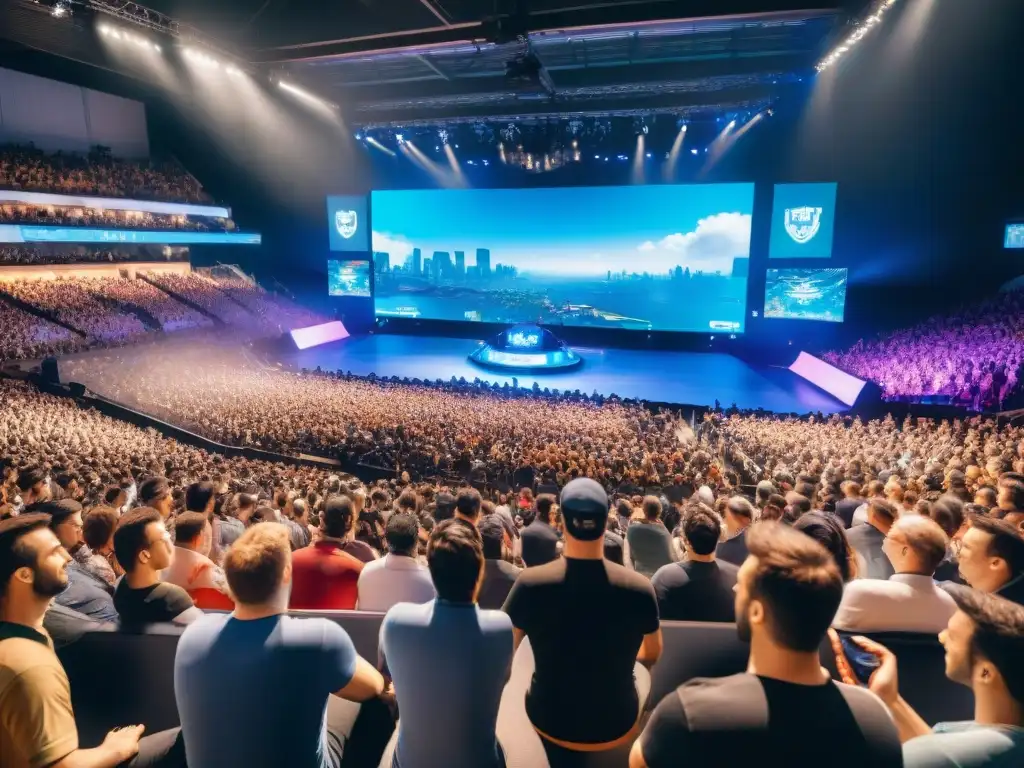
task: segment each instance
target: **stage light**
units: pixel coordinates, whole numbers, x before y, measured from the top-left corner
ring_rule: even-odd
[[[468,160],[467,163],[469,165],[475,165],[475,161],[473,160]]]
[[[360,142],[364,138],[362,134],[357,132],[355,135],[355,139]]]
[[[399,145],[403,145],[405,142],[404,134],[398,133],[394,136],[396,140]]]
[[[447,145],[449,141],[449,134],[447,130],[442,127],[438,132],[438,137],[442,145]]]
[[[696,156],[697,155],[699,154],[699,150],[696,148],[694,148],[690,150],[692,155]]]
[[[595,155],[594,158],[595,160],[599,160],[600,159],[600,155]]]
[[[879,0],[875,6],[874,12],[865,18],[856,25],[854,31],[818,64],[816,68],[819,74],[832,66],[866,36],[869,31],[881,23],[886,12],[895,4],[898,0]]]
[[[70,0],[57,0],[52,7],[50,13],[55,18],[64,18],[72,15],[72,5]]]
[[[648,152],[647,151],[646,156],[647,158],[651,158],[652,157],[652,153]]]
[[[489,166],[489,161],[485,159],[482,161],[484,166]]]

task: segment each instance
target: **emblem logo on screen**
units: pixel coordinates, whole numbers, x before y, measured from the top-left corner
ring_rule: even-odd
[[[785,209],[785,228],[790,237],[799,244],[805,244],[811,241],[819,232],[821,223],[822,208],[808,207]]]
[[[350,239],[357,232],[358,226],[358,221],[357,212],[352,210],[340,210],[335,212],[335,223],[336,229],[340,236],[345,239]]]

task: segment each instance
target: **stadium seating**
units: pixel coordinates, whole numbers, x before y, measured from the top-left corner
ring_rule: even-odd
[[[109,729],[128,722],[142,722],[150,732],[179,725],[173,686],[174,652],[183,628],[171,625],[152,625],[145,629],[119,629],[92,631],[58,651],[71,683],[74,710],[83,744],[98,743]],[[749,647],[738,639],[735,625],[697,622],[662,622],[665,651],[650,673],[649,707],[655,704],[681,684],[696,677],[721,677],[745,671]],[[891,649],[899,658],[901,694],[930,723],[972,719],[973,699],[970,689],[947,680],[944,674],[942,649],[935,637],[901,633],[890,633],[871,636]],[[384,614],[355,611],[293,611],[292,616],[321,617],[337,622],[349,635],[360,655],[374,663],[378,658],[378,639]],[[515,657],[499,720],[499,736],[523,732],[525,711],[510,713],[509,709],[527,689],[533,668],[532,653],[526,640]],[[516,749],[516,765],[536,767],[539,763],[530,761],[531,750],[520,745]],[[826,642],[821,652],[823,666],[838,678],[830,646]]]

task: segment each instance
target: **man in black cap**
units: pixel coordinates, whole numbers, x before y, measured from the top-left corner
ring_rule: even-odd
[[[604,535],[609,509],[606,492],[596,481],[579,477],[565,486],[560,499],[566,538],[562,558],[522,572],[503,606],[512,620],[516,647],[528,636],[536,664],[525,701],[526,713],[540,737],[552,767],[572,762],[580,751],[610,751],[632,741],[639,731],[639,719],[650,690],[650,676],[646,669],[657,661],[663,648],[655,593],[644,576],[604,558]]]

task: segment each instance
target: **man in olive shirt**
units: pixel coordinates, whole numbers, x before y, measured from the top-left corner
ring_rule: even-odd
[[[72,559],[49,527],[49,515],[31,514],[0,521],[0,714],[0,764],[5,768],[36,768],[87,765],[96,768],[112,768],[131,760],[131,765],[184,765],[183,745],[179,739],[180,729],[163,732],[139,741],[144,727],[137,724],[111,731],[98,748],[80,749],[67,675],[53,651],[52,642],[42,623],[51,599],[67,585],[66,566]]]
[[[114,552],[125,574],[115,590],[114,603],[123,624],[134,625],[165,622],[187,624],[201,616],[202,612],[195,607],[187,592],[179,586],[160,581],[160,573],[172,564],[174,548],[160,512],[153,508],[143,507],[134,510],[122,517],[114,534]]]
[[[634,739],[639,730],[639,717],[649,692],[650,676],[641,664],[652,666],[661,655],[662,641],[655,596],[648,579],[633,571],[603,558],[604,536],[609,508],[606,491],[592,479],[578,478],[566,485],[561,498],[566,541],[562,559],[521,572],[503,607],[512,620],[516,647],[528,636],[535,660],[535,670],[525,699],[526,713],[541,739],[552,767],[574,759],[576,752],[611,751]]]

